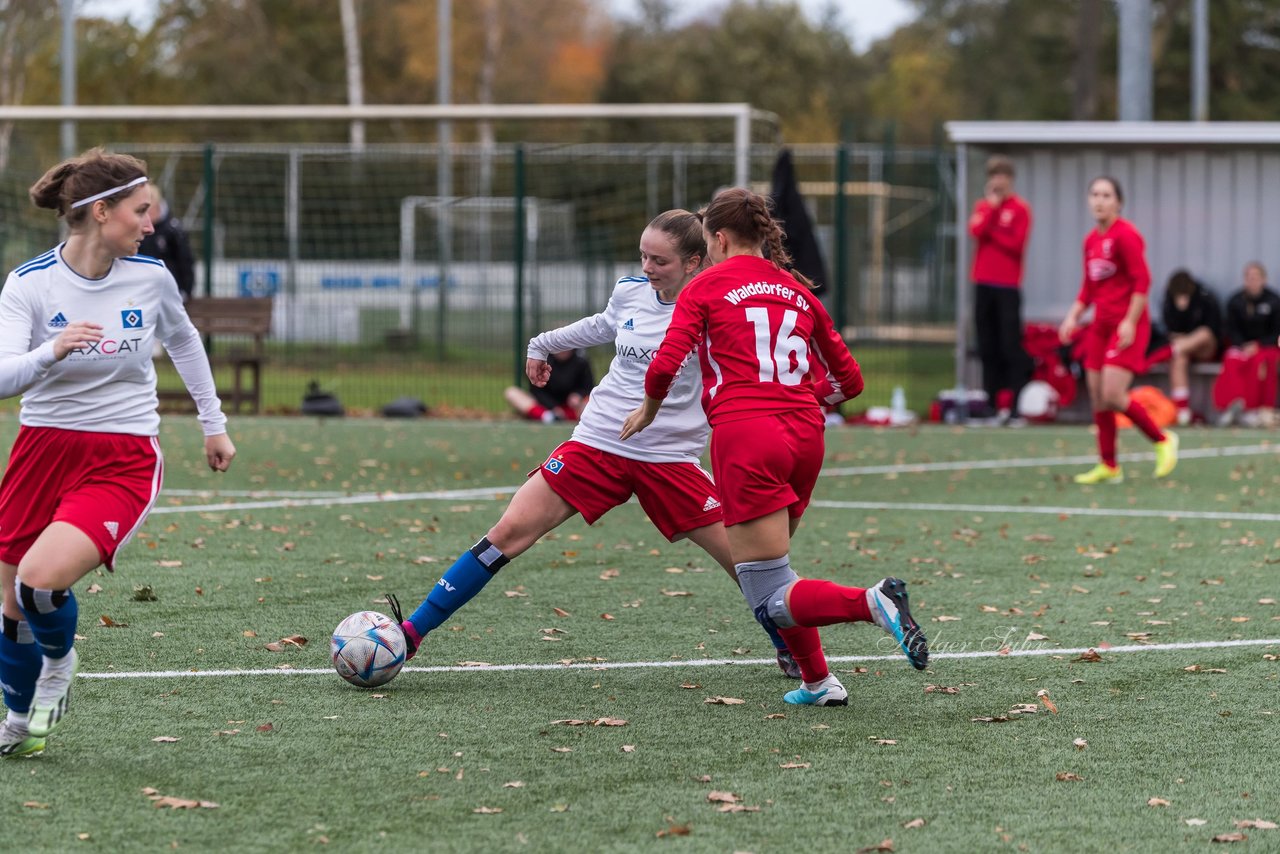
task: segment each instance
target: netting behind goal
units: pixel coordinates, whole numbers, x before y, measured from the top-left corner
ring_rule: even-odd
[[[639,273],[637,242],[650,218],[671,207],[695,209],[735,180],[737,152],[732,144],[454,144],[444,193],[437,145],[394,145],[166,145],[126,143],[108,145],[148,160],[149,172],[189,231],[198,261],[196,292],[224,296],[273,296],[275,309],[263,401],[270,410],[295,410],[312,380],[353,409],[374,411],[399,396],[419,397],[438,411],[503,412],[502,387],[517,380],[528,336],[603,309],[616,278]],[[830,145],[795,148],[795,165],[833,274],[835,252],[845,251],[849,267],[848,325],[878,327],[887,323],[950,322],[953,300],[947,258],[950,200],[942,201],[941,161],[900,148],[887,162],[871,146],[857,150],[849,176],[846,233],[835,234],[835,151]],[[7,270],[45,250],[58,239],[58,225],[49,212],[32,209],[25,190],[51,162],[16,151],[0,169],[0,255]],[[916,397],[931,395],[952,370],[930,350],[921,367],[912,361],[869,375],[869,394],[887,400],[890,385],[906,383],[910,394],[913,370],[934,374]],[[766,192],[777,146],[760,144],[751,149],[752,188]],[[885,163],[896,162],[895,182],[916,188],[902,194],[883,180]],[[611,352],[600,347],[593,359],[602,374]],[[517,281],[524,295],[517,310]]]

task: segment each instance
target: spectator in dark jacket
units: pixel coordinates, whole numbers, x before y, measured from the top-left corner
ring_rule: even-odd
[[[503,396],[516,412],[526,419],[548,423],[560,420],[575,421],[586,404],[595,383],[590,362],[583,351],[570,350],[551,354],[548,360],[552,367],[551,377],[543,387],[531,386],[529,390],[514,386],[506,388]]]
[[[187,235],[179,219],[174,217],[157,184],[149,184],[152,196],[151,218],[155,232],[144,239],[139,249],[139,254],[157,258],[163,261],[175,279],[185,303],[192,296],[195,282],[194,258]]]
[[[1214,404],[1225,410],[1220,423],[1230,425],[1242,414],[1260,409],[1274,410],[1277,399],[1277,364],[1280,360],[1280,349],[1276,343],[1280,333],[1280,295],[1267,287],[1267,272],[1261,263],[1254,261],[1245,266],[1243,288],[1229,299],[1226,311],[1226,330],[1229,346],[1223,360],[1223,368],[1214,387]]]
[[[1162,355],[1170,360],[1170,395],[1177,408],[1177,420],[1182,426],[1190,423],[1192,415],[1189,405],[1189,376],[1191,363],[1214,361],[1220,357],[1223,347],[1223,328],[1222,313],[1216,296],[1183,269],[1179,269],[1169,277],[1163,303],[1162,318],[1168,334],[1169,345],[1153,355],[1151,362],[1160,361]]]

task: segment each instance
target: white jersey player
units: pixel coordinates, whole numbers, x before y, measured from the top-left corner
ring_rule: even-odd
[[[3,593],[3,632],[0,636],[0,679],[8,712],[0,728],[0,756],[35,754],[45,749],[45,737],[64,716],[78,659],[74,644],[78,608],[71,586],[101,564],[112,570],[115,554],[142,524],[162,485],[163,457],[159,447],[154,344],[162,342],[195,400],[205,435],[205,458],[212,469],[225,472],[235,454],[199,334],[187,318],[174,279],[159,260],[136,255],[141,240],[152,231],[145,164],[132,157],[95,149],[51,168],[29,191],[36,206],[55,210],[70,228],[66,242],[14,269],[0,294],[0,397],[22,394],[20,426],[0,488],[0,589]]]
[[[578,513],[590,524],[634,495],[649,518],[670,542],[686,537],[702,547],[735,579],[718,494],[711,478],[698,464],[709,430],[700,405],[701,382],[697,364],[690,364],[675,384],[669,402],[642,441],[622,443],[618,438],[623,418],[643,400],[643,376],[669,323],[678,294],[703,265],[705,250],[700,220],[688,211],[672,210],[655,217],[642,234],[640,245],[643,276],[619,279],[605,311],[531,339],[528,350],[527,373],[535,387],[545,384],[552,369],[547,358],[551,353],[613,342],[616,352],[608,373],[594,389],[571,438],[557,447],[517,492],[500,520],[449,568],[410,617],[401,621],[411,656],[425,637],[480,591],[500,568],[532,546],[539,538]],[[771,635],[782,670],[792,676],[799,674],[780,637]]]

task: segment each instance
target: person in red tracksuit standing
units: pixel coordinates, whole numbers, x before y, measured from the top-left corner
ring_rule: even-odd
[[[847,705],[847,691],[828,668],[816,627],[844,622],[873,622],[891,634],[916,669],[928,666],[928,643],[909,611],[905,582],[889,577],[866,589],[798,577],[789,563],[789,542],[808,503],[824,457],[824,421],[821,404],[835,404],[856,396],[864,388],[860,369],[803,276],[791,268],[781,229],[763,197],[739,187],[721,191],[701,213],[711,267],[696,276],[680,295],[664,338],[646,373],[644,402],[624,420],[620,437],[627,440],[652,422],[682,365],[696,347],[702,370],[702,403],[710,424],[713,475],[721,496],[726,530],[741,590],[760,621],[775,624],[801,669],[803,685],[783,697],[790,704]]]
[[[986,165],[987,181],[983,198],[979,199],[969,220],[969,231],[977,243],[971,276],[974,284],[974,320],[985,391],[1000,423],[1007,424],[1017,417],[1017,397],[1032,375],[1033,365],[1023,346],[1022,302],[1021,285],[1024,252],[1031,225],[1031,211],[1027,203],[1013,192],[1014,166],[1009,158],[997,155],[989,159]]]
[[[1079,292],[1059,330],[1060,341],[1070,345],[1080,324],[1081,316],[1090,305],[1095,309],[1092,322],[1084,329],[1085,350],[1083,362],[1097,431],[1100,464],[1073,479],[1079,484],[1121,483],[1124,475],[1116,457],[1117,413],[1124,413],[1155,445],[1156,456],[1155,477],[1166,477],[1177,463],[1178,436],[1171,431],[1162,431],[1142,406],[1131,399],[1130,388],[1134,375],[1144,370],[1151,328],[1147,304],[1151,277],[1145,257],[1145,241],[1131,222],[1120,217],[1124,193],[1115,178],[1101,175],[1089,184],[1088,203],[1097,226],[1084,239],[1084,278]]]

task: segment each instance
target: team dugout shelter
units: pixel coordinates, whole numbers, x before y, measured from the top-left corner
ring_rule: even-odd
[[[1249,261],[1258,260],[1276,277],[1280,277],[1280,246],[1273,234],[1280,217],[1280,123],[1110,122],[956,122],[944,126],[956,151],[956,358],[958,387],[973,387],[970,360],[973,292],[970,279],[973,245],[967,229],[968,216],[985,188],[985,160],[996,153],[1011,157],[1016,168],[1015,190],[1032,208],[1032,228],[1026,251],[1022,286],[1024,321],[1059,324],[1079,290],[1083,274],[1082,249],[1084,235],[1095,225],[1086,205],[1087,184],[1100,174],[1116,178],[1125,193],[1122,216],[1134,223],[1145,239],[1152,280],[1150,299],[1153,319],[1157,319],[1169,274],[1182,267],[1217,294],[1222,302],[1241,287],[1243,266]]]

